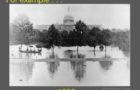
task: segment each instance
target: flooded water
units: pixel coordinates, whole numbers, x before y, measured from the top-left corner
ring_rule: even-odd
[[[42,53],[40,54],[27,54],[19,53],[18,50],[18,46],[10,46],[10,51],[9,55],[10,59],[9,64],[10,68],[9,69],[9,85],[12,86],[129,86],[130,84],[130,58],[125,56],[122,51],[117,48],[118,47],[114,48],[109,47],[108,46],[106,55],[111,58],[119,58],[116,60],[110,60],[104,59],[105,52],[103,51],[101,52],[97,46],[96,52],[96,56],[94,56],[93,52],[93,48],[87,47],[80,47],[79,49],[79,53],[82,57],[83,58],[104,58],[100,61],[88,61],[84,60],[78,61],[57,61],[57,59],[49,62],[49,58],[51,54],[51,50],[43,49]],[[63,47],[59,48],[55,48],[55,55],[59,58],[68,58],[75,57],[76,49],[76,47]],[[36,61],[36,59],[46,59],[48,58],[48,60],[40,61]]]

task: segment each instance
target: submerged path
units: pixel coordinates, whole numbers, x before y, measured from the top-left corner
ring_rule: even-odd
[[[56,58],[52,59],[48,58],[44,59],[26,59],[22,58],[24,59],[18,58],[10,58],[10,60],[9,58],[10,62],[46,62],[44,61],[51,62],[64,61],[109,61],[120,60],[124,60],[128,58]]]

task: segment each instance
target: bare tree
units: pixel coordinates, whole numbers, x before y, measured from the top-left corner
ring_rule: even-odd
[[[34,35],[33,30],[33,24],[30,22],[29,17],[23,14],[21,15],[20,15],[16,18],[15,19],[13,23],[12,24],[13,27],[16,32],[16,42],[18,42],[18,44],[21,44],[21,48],[22,48],[22,44],[26,44],[29,45],[30,44],[32,40]]]

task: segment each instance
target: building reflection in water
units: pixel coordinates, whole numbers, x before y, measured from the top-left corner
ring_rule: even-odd
[[[75,78],[79,81],[81,81],[84,77],[86,69],[86,65],[84,61],[70,61],[71,67],[74,72]]]
[[[102,69],[105,70],[109,70],[112,65],[113,65],[113,61],[99,61],[99,63]]]
[[[32,73],[34,64],[33,62],[20,62],[16,63],[10,64],[10,71],[11,73],[9,74],[13,74],[14,79],[15,79],[22,82],[28,82],[31,77],[32,77]]]

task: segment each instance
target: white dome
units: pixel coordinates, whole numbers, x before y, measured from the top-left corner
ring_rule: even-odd
[[[64,18],[64,20],[74,20],[73,16],[69,15],[66,15]]]

